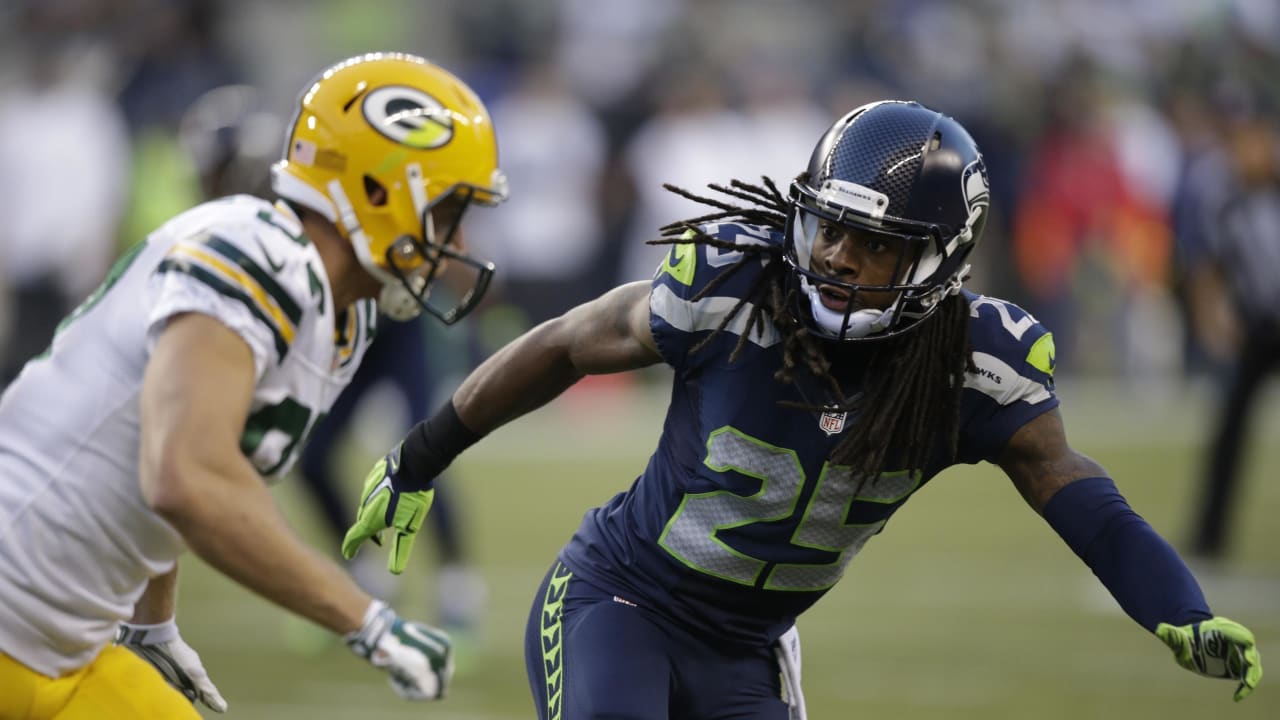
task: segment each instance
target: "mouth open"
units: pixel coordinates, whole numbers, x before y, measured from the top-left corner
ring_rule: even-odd
[[[837,312],[844,313],[851,308],[851,294],[848,290],[829,285],[822,285],[818,287],[820,301],[824,307]]]

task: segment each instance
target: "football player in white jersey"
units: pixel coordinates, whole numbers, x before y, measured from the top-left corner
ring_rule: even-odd
[[[0,718],[197,718],[193,699],[221,712],[227,707],[193,651],[181,640],[173,617],[177,556],[187,547],[228,576],[288,610],[342,635],[356,654],[388,672],[395,691],[412,699],[436,699],[444,693],[453,667],[449,640],[435,628],[407,621],[359,589],[341,569],[301,542],[285,523],[264,483],[287,472],[306,437],[354,373],[373,334],[377,311],[402,320],[426,310],[448,324],[461,319],[482,296],[494,268],[467,255],[458,229],[463,211],[472,204],[495,205],[507,196],[489,115],[473,91],[451,74],[419,57],[370,53],[326,69],[302,92],[282,159],[271,170],[278,203],[240,195],[205,203],[175,217],[122,256],[101,286],[61,324],[48,352],[30,362],[0,400],[0,689]],[[445,265],[471,282],[445,307],[430,291]],[[161,668],[172,686],[138,655]]]

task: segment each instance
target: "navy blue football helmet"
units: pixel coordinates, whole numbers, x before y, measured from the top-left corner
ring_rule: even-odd
[[[848,341],[881,339],[905,333],[935,311],[946,296],[958,293],[970,267],[967,259],[982,233],[988,213],[989,185],[981,154],[970,134],[955,120],[915,102],[883,101],[865,105],[846,114],[829,128],[815,147],[806,173],[791,184],[784,255],[797,285],[798,313],[811,332],[825,339]],[[816,271],[811,265],[815,242],[825,226],[890,241],[877,246],[894,248],[892,279],[886,284],[859,284],[855,279]],[[868,294],[881,299],[874,307],[867,307]]]
[[[278,158],[280,145],[286,129],[282,118],[268,110],[261,91],[247,85],[227,85],[212,89],[198,98],[185,113],[180,123],[178,140],[195,167],[206,200],[238,193],[271,197],[269,166]]]

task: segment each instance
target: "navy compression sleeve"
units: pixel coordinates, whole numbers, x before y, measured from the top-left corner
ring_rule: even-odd
[[[1212,614],[1197,582],[1176,552],[1143,518],[1133,511],[1109,477],[1095,477],[1072,482],[1057,492],[1044,507],[1043,516],[1072,549],[1093,571],[1127,614],[1152,633],[1160,622],[1181,625],[1211,618]]]

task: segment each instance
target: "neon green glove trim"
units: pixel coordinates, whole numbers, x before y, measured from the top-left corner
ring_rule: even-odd
[[[348,559],[354,558],[364,541],[371,540],[380,545],[382,530],[392,529],[387,568],[395,575],[404,572],[417,534],[434,499],[434,489],[409,492],[396,492],[391,478],[397,470],[399,446],[373,466],[366,478],[355,524],[347,531],[342,543],[342,555]]]
[[[1260,657],[1253,634],[1240,624],[1223,617],[1216,618],[1178,627],[1163,623],[1157,626],[1156,635],[1171,649],[1178,664],[1189,670],[1209,677],[1235,679],[1239,684],[1233,696],[1237,702],[1248,696],[1258,685],[1262,676]]]

